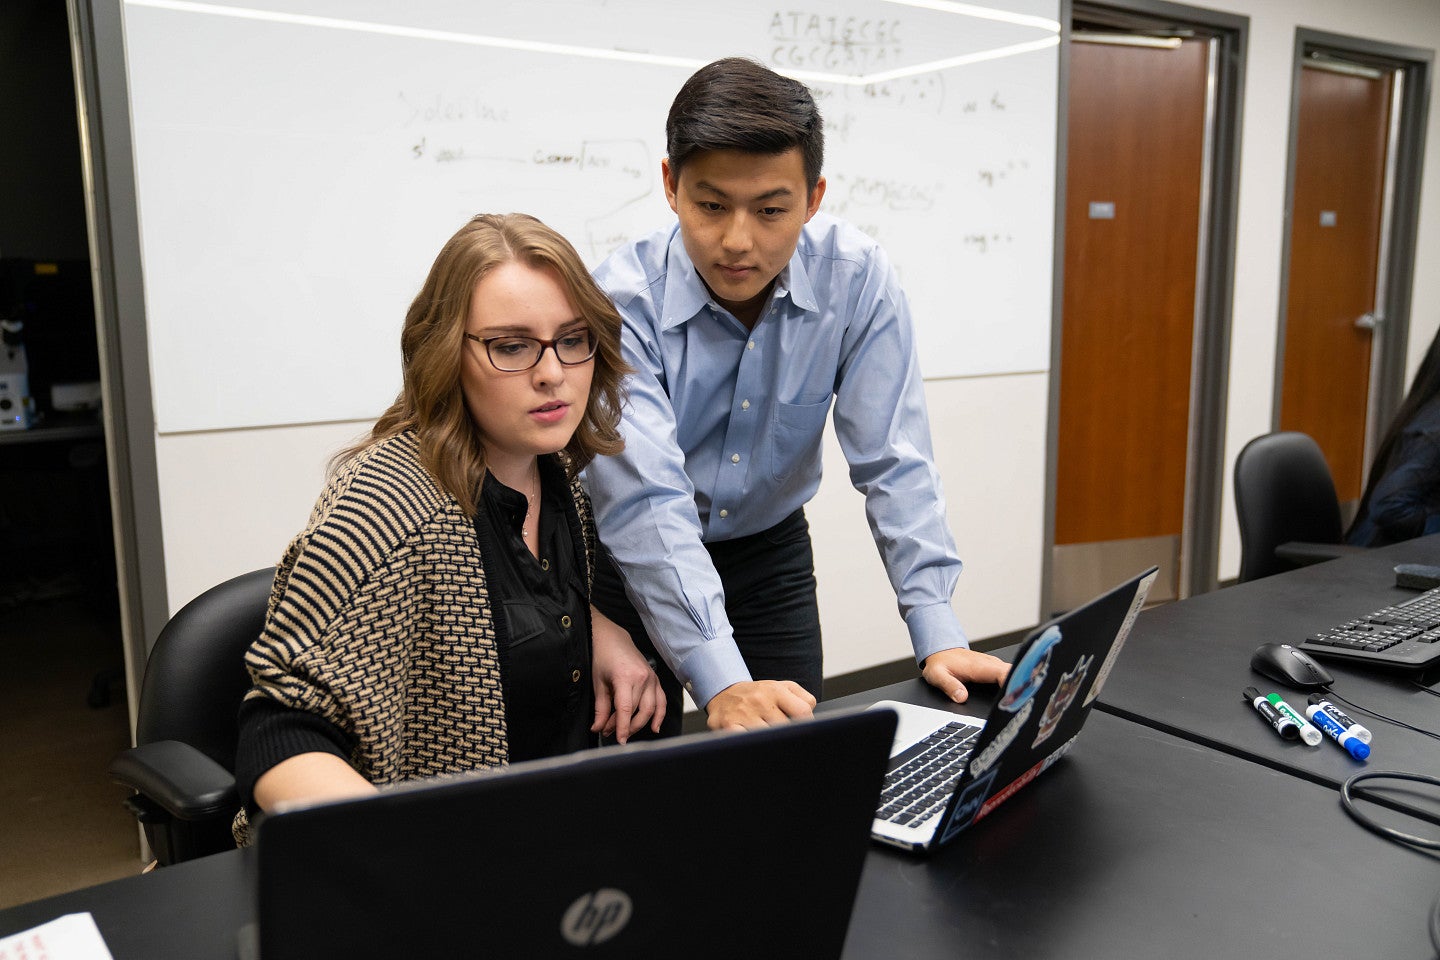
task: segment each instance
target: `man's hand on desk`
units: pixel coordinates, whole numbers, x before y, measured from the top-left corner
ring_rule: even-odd
[[[994,656],[964,648],[951,648],[935,652],[926,658],[922,672],[924,679],[956,703],[963,703],[970,697],[965,682],[977,682],[999,684],[1008,676],[1010,664]]]
[[[762,727],[797,719],[812,717],[816,698],[799,685],[791,681],[761,681],[738,682],[727,687],[709,701],[706,706],[708,727],[713,730],[732,730]]]

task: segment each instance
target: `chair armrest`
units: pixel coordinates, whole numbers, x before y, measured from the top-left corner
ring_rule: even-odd
[[[1367,552],[1368,547],[1345,544],[1330,544],[1293,541],[1277,545],[1274,552],[1276,557],[1300,566],[1305,566],[1346,556]]]
[[[177,741],[157,741],[122,751],[108,767],[111,779],[136,791],[177,819],[191,821],[208,819],[234,810],[240,803],[233,775],[203,753],[188,744]]]

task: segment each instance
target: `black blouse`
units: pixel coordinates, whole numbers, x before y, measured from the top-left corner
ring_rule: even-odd
[[[567,518],[570,500],[569,485],[562,466],[544,456],[540,460],[538,557],[531,554],[522,533],[528,498],[487,474],[475,520],[500,641],[500,655],[511,763],[572,752],[595,744],[595,736],[589,732],[595,706],[591,676],[589,607],[583,579],[583,545],[575,543]]]

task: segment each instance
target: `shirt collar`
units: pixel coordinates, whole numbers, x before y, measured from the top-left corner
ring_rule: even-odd
[[[497,512],[495,516],[511,524],[518,533],[530,504],[526,493],[507,486],[487,470],[486,478],[481,487],[481,499],[493,505]],[[552,506],[563,505],[569,490],[569,480],[564,466],[557,455],[545,455],[537,458],[539,483],[537,498]]]
[[[684,246],[682,235],[677,224],[673,231],[666,257],[665,288],[661,314],[661,330],[668,330],[688,321],[698,314],[709,301],[709,294]]]
[[[819,311],[818,302],[807,271],[805,270],[798,244],[796,250],[777,282],[776,297],[788,295],[793,303],[802,311],[811,313]]]
[[[661,313],[661,330],[669,330],[694,318],[712,299],[687,252],[678,225],[672,235],[667,253],[665,290]],[[818,302],[803,264],[798,247],[777,280],[772,299],[779,300],[788,296],[797,307],[806,312],[818,311]]]

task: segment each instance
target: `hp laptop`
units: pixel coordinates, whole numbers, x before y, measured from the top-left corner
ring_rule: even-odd
[[[929,851],[950,841],[1030,782],[1069,750],[1104,684],[1158,571],[1153,567],[1085,605],[1035,629],[1021,645],[998,701],[984,720],[911,704],[883,700],[873,707],[895,710],[899,718],[891,760],[871,834],[877,841],[914,851]]]
[[[895,722],[890,713],[860,710],[748,733],[702,734],[515,765],[505,770],[389,789],[372,798],[301,808],[270,816],[259,826],[254,860],[258,927],[242,937],[241,952],[268,960],[391,957],[839,957],[844,941]]]

